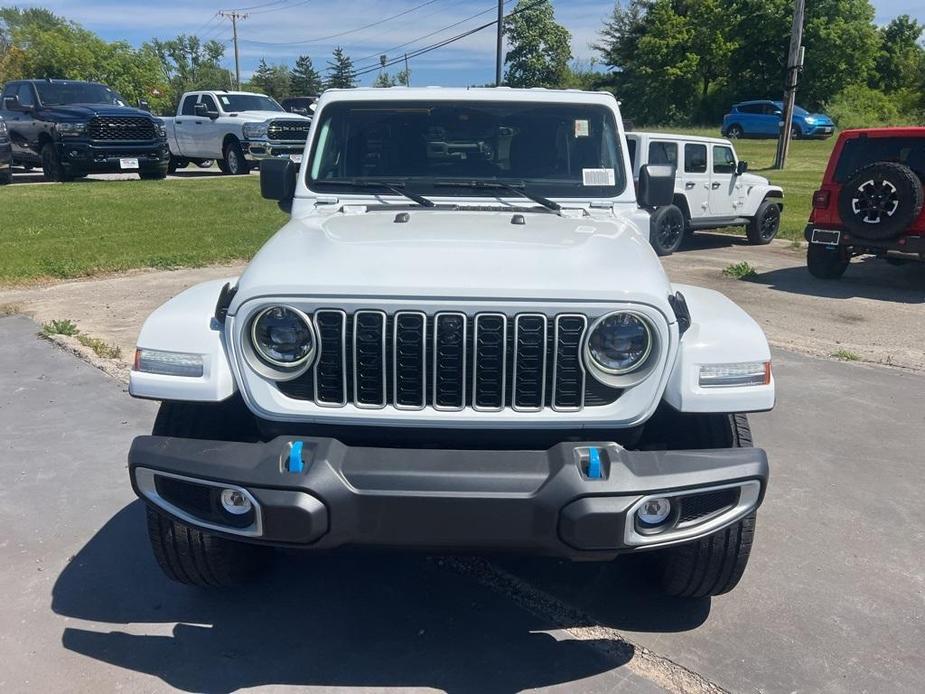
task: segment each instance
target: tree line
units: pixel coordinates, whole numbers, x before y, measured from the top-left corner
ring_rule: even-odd
[[[516,87],[609,89],[622,101],[624,114],[641,124],[715,124],[731,104],[744,99],[777,97],[782,93],[793,6],[792,0],[620,0],[602,23],[592,61],[582,64],[573,61],[571,33],[556,21],[551,0],[520,0],[502,24],[506,42],[504,84]],[[798,102],[807,108],[827,110],[843,126],[925,122],[925,50],[920,43],[925,26],[905,14],[877,27],[870,0],[813,0],[807,3],[804,37],[806,59],[799,86]],[[153,39],[136,49],[125,41],[107,42],[86,29],[43,8],[1,8],[0,13],[0,82],[23,77],[56,77],[107,82],[132,102],[144,98],[159,112],[170,112],[184,90],[233,87],[233,75],[224,67],[225,45],[184,34],[170,40]],[[244,88],[278,97],[318,94],[325,89],[356,87],[358,74],[350,57],[338,46],[321,72],[307,55],[299,56],[292,66],[261,61]],[[392,75],[383,68],[375,77],[374,86],[410,85],[411,75],[406,69]]]

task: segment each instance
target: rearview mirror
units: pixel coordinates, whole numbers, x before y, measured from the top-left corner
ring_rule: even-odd
[[[638,203],[641,208],[653,208],[673,204],[675,181],[675,170],[673,166],[648,164],[640,167],[638,183]]]
[[[260,182],[261,194],[263,198],[277,201],[281,210],[290,214],[295,192],[298,168],[289,158],[284,159],[266,159],[260,163]]]
[[[737,164],[736,169],[736,175],[741,175],[745,173],[748,169],[748,162],[743,160],[739,160]]]

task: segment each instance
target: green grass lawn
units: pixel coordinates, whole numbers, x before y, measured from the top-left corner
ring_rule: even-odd
[[[144,267],[163,268],[188,267],[249,258],[287,218],[272,202],[261,199],[255,177],[218,177],[199,181],[88,181],[46,186],[7,186],[0,189],[0,284],[16,284],[49,279],[64,279]],[[786,171],[771,171],[776,143],[770,140],[742,140],[735,144],[740,157],[749,161],[750,169],[784,188],[785,204],[780,237],[800,240],[810,210],[812,193],[818,186],[835,138],[823,141],[794,141]],[[713,130],[694,130],[690,134],[717,135]]]
[[[766,177],[774,184],[781,186],[784,191],[784,207],[779,238],[802,240],[803,231],[811,209],[813,192],[820,186],[827,161],[836,140],[835,136],[825,140],[792,140],[786,170],[771,169],[775,156],[777,140],[736,140],[734,146],[740,158],[748,161],[750,172]],[[718,129],[673,129],[665,128],[664,131],[712,137],[720,137]]]
[[[262,200],[255,177],[218,177],[208,180],[186,181],[85,181],[59,185],[23,186],[11,185],[0,189],[0,284],[14,284],[52,278],[71,278],[143,267],[166,268],[198,266],[250,257],[287,218],[271,201]]]

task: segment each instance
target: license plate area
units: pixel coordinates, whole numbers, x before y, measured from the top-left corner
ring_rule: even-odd
[[[139,160],[136,158],[120,158],[119,162],[121,170],[137,170],[139,167]]]
[[[816,244],[827,245],[839,245],[841,232],[837,230],[832,230],[814,229],[812,233],[811,242]]]

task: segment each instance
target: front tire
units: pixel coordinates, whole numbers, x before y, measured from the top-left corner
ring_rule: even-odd
[[[778,233],[781,219],[781,209],[778,203],[772,200],[765,200],[759,206],[754,216],[749,223],[746,229],[746,236],[751,245],[765,245],[770,243]]]
[[[823,245],[810,243],[807,249],[807,268],[811,275],[819,279],[828,280],[840,279],[848,268],[850,261],[850,255],[844,247],[840,246],[833,248]]]
[[[147,508],[148,536],[155,559],[166,576],[177,582],[202,587],[221,587],[239,585],[255,578],[264,570],[270,557],[269,548],[232,540],[205,532],[174,520],[150,504]],[[217,404],[181,403],[164,402],[160,407],[153,430],[154,435],[201,439],[232,441],[250,439],[256,435],[254,421],[239,398]]]
[[[744,135],[744,132],[741,126],[737,124],[734,124],[727,129],[726,137],[731,140],[741,139]]]
[[[0,173],[0,185],[9,185],[12,181],[12,173],[8,170]]]
[[[666,256],[671,254],[679,248],[684,238],[685,232],[685,218],[680,209],[673,204],[658,208],[650,214],[650,242],[658,256]]]
[[[742,577],[749,559],[755,531],[756,515],[754,511],[742,519],[720,531],[695,541],[656,551],[653,556],[663,592],[671,596],[687,598],[701,598],[723,594],[733,590]],[[707,415],[700,421],[697,433],[705,447],[751,447],[753,442],[746,416],[742,414],[726,415]]]
[[[43,178],[50,182],[67,182],[73,180],[73,176],[67,172],[61,162],[54,144],[49,142],[44,145],[41,151]]]
[[[249,167],[239,143],[235,141],[231,141],[225,146],[223,154],[223,163],[222,172],[230,175],[241,175],[249,173]]]

